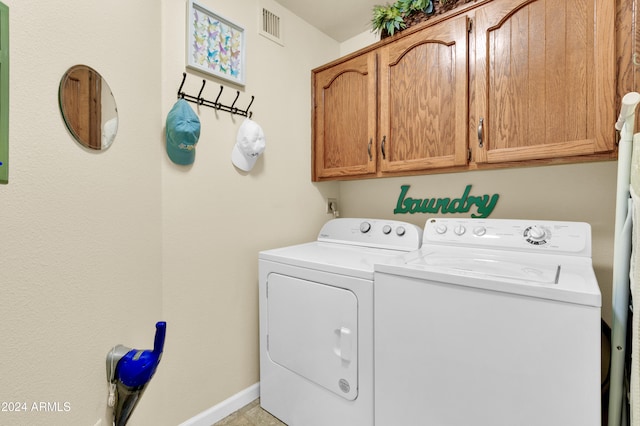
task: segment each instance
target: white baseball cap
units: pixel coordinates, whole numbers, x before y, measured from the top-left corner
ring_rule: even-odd
[[[231,155],[232,163],[238,168],[244,171],[250,171],[254,166],[258,158],[264,151],[266,142],[264,133],[261,127],[255,122],[248,118],[245,118],[238,131],[236,142]]]

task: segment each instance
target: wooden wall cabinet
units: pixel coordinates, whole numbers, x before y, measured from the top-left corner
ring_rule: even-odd
[[[467,139],[468,104],[468,39],[467,35],[468,21],[465,16],[430,27],[382,47],[378,50],[379,76],[378,92],[379,106],[378,132],[380,160],[378,171],[380,175],[396,172],[410,172],[466,165],[468,160]]]
[[[377,121],[376,72],[376,52],[369,52],[314,74],[314,144],[313,149],[315,166],[313,180],[328,178],[338,179],[342,177],[376,175],[376,125]]]
[[[609,0],[481,0],[457,10],[341,59],[313,70],[313,124],[312,177],[313,181],[420,174],[537,164],[541,161],[578,162],[615,151],[614,133],[616,87],[615,62],[615,4]]]
[[[428,27],[419,32],[328,67],[313,71],[313,180],[379,176],[399,172],[417,172],[428,169],[465,165],[468,157],[466,129],[468,101],[467,18],[461,17],[452,21]]]
[[[615,150],[615,57],[614,44],[615,2],[607,0],[544,1],[502,0],[492,2],[475,11],[475,26],[476,114],[479,139],[474,159],[478,163],[491,163],[591,155]]]

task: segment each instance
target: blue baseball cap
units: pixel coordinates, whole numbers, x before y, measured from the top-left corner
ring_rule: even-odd
[[[166,123],[166,148],[169,158],[175,163],[181,165],[189,165],[193,163],[195,159],[195,150],[200,134],[200,122],[198,117],[185,99],[179,99],[168,113]]]

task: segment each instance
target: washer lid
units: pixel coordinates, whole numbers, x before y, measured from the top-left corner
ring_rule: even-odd
[[[493,258],[450,257],[437,253],[434,253],[420,258],[420,263],[427,269],[444,273],[456,273],[464,275],[473,275],[479,278],[488,277],[494,277],[500,279],[508,279],[528,281],[544,284],[558,284],[561,268],[559,264],[555,263],[535,263],[523,261],[507,261]]]
[[[414,278],[431,283],[436,282],[523,295],[527,296],[601,307],[601,294],[593,270],[590,258],[584,257],[528,254],[494,250],[472,249],[457,247],[441,247],[423,246],[423,248],[399,257],[392,262],[375,266],[376,272]]]

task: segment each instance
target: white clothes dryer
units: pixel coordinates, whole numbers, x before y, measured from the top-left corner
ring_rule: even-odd
[[[368,219],[341,218],[329,221],[322,228],[315,242],[260,252],[259,257],[260,366],[260,402],[262,407],[289,426],[373,426],[373,273],[375,264],[387,262],[408,251],[416,250],[421,246],[422,230],[417,226],[399,221]]]
[[[429,219],[425,225],[422,249],[402,256],[394,263],[376,265],[374,294],[375,324],[375,426],[414,425],[455,426],[600,426],[601,376],[601,294],[592,268],[590,227],[587,223],[488,219]]]

